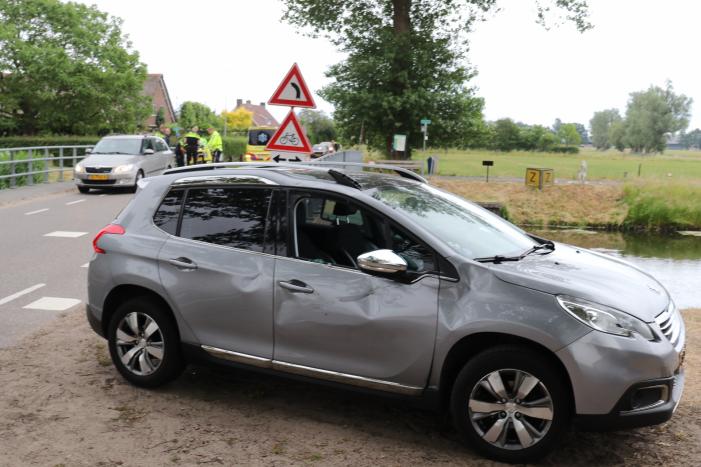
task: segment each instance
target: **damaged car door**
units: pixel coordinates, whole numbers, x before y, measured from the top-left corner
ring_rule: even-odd
[[[353,201],[321,192],[296,192],[291,194],[288,210],[288,255],[276,257],[274,287],[274,326],[275,330],[274,365],[278,370],[364,387],[406,394],[416,394],[425,387],[430,370],[435,339],[439,278],[433,273],[436,263],[433,251],[386,219]],[[405,259],[408,270],[398,276],[372,274],[358,266],[358,256],[371,251],[388,249]]]

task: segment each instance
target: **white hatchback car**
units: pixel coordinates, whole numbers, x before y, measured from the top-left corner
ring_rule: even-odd
[[[176,166],[174,154],[162,138],[148,135],[121,135],[104,137],[100,140],[88,156],[74,167],[74,178],[80,193],[88,193],[92,187],[102,189],[108,188],[129,187],[135,191],[139,180],[146,177],[162,174],[165,170]]]

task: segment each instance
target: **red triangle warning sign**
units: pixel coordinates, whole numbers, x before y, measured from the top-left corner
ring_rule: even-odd
[[[313,98],[302,76],[297,64],[295,63],[285,77],[268,102],[271,105],[276,105],[311,108],[316,108]]]
[[[293,111],[291,110],[267,145],[265,150],[270,151],[292,152],[295,153],[312,154],[312,148],[310,143],[300,125]]]

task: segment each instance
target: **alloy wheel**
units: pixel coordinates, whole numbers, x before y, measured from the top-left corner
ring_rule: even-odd
[[[163,360],[164,352],[164,340],[163,335],[156,321],[146,314],[139,312],[132,312],[125,315],[118,325],[116,331],[116,348],[118,356],[124,366],[135,375],[144,376],[154,373],[160,366]]]
[[[468,405],[468,414],[473,427],[482,439],[496,447],[509,450],[519,450],[533,446],[545,437],[552,423],[554,412],[554,404],[548,389],[539,379],[527,372],[515,369],[501,369],[489,373],[477,382],[471,392]]]

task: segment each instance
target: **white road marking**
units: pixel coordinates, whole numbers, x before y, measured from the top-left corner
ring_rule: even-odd
[[[36,290],[45,286],[47,284],[40,283],[23,290],[16,293],[0,299],[0,305],[3,305],[12,301],[22,296],[32,292]]]
[[[43,236],[48,237],[54,237],[73,238],[77,238],[87,234],[87,232],[64,231],[53,231],[55,232],[48,233]]]
[[[64,311],[80,303],[81,300],[69,298],[49,297],[43,297],[23,307],[25,309],[29,309],[51,311]]]
[[[83,202],[86,200],[84,199],[80,199],[75,201],[69,202],[67,202],[66,205],[72,205]]]
[[[89,267],[89,263],[86,263],[82,265],[81,268],[87,268]]]
[[[98,196],[102,197],[106,196],[106,194],[101,194]]]
[[[32,215],[47,211],[50,209],[48,208],[45,208],[33,211],[31,211],[24,214],[26,215]]]

